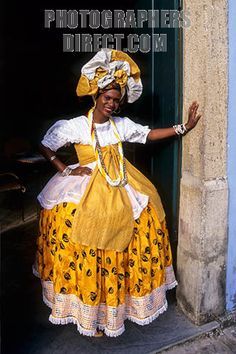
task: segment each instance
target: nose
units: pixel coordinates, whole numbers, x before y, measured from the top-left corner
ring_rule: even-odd
[[[115,109],[115,101],[111,99],[110,101],[109,99],[108,106],[109,108],[113,110]]]

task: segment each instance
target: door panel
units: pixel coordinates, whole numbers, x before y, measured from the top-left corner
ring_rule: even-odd
[[[160,53],[136,53],[132,56],[140,66],[142,82],[144,87],[143,94],[140,99],[128,108],[128,115],[136,121],[154,128],[168,127],[177,124],[181,121],[182,93],[182,33],[180,29],[171,29],[158,28],[154,29],[149,29],[149,34],[156,33],[167,33],[167,52]],[[149,143],[144,146],[138,145],[126,148],[128,154],[132,160],[154,184],[157,188],[161,197],[167,216],[167,220],[175,264],[176,258],[178,223],[178,207],[179,185],[181,166],[181,142],[179,138],[171,138],[161,142]],[[139,9],[151,9],[152,7],[158,10],[165,9],[180,9],[179,1],[175,0],[159,0],[157,1],[139,1],[136,8]],[[147,33],[147,29],[141,29],[140,33]]]

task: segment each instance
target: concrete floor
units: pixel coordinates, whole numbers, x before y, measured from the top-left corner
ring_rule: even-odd
[[[168,293],[169,307],[167,311],[151,324],[146,326],[139,326],[126,320],[126,331],[122,336],[115,338],[91,338],[79,335],[74,324],[63,326],[52,325],[48,320],[50,309],[43,303],[41,295],[41,285],[39,279],[32,274],[31,269],[36,250],[37,220],[30,222],[4,232],[1,235],[2,263],[1,267],[2,283],[1,291],[2,299],[2,354],[29,353],[39,354],[66,353],[97,353],[106,354],[111,353],[128,354],[136,354],[156,353],[186,340],[195,338],[220,326],[218,322],[212,322],[201,327],[193,325],[176,307],[174,290]]]
[[[175,346],[169,349],[170,350],[161,351],[162,354],[211,354],[215,353],[222,354],[227,354],[236,353],[236,325],[224,329],[216,331],[216,333],[211,333],[198,338],[192,341],[188,341],[180,346]]]

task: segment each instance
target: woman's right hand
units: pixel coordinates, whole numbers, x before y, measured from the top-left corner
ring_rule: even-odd
[[[74,169],[73,170],[70,175],[73,176],[78,176],[91,175],[93,171],[91,168],[84,166],[86,167],[80,166],[79,166]]]

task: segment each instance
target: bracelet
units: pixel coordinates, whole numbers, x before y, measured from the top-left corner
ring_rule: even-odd
[[[177,125],[174,125],[173,127],[177,135],[185,135],[183,134],[187,133],[188,129],[186,128],[185,124],[181,124]]]
[[[61,173],[62,176],[65,177],[70,175],[73,170],[72,168],[71,170],[71,168],[67,166]]]
[[[50,161],[52,161],[58,157],[55,155],[54,155],[50,157]]]

